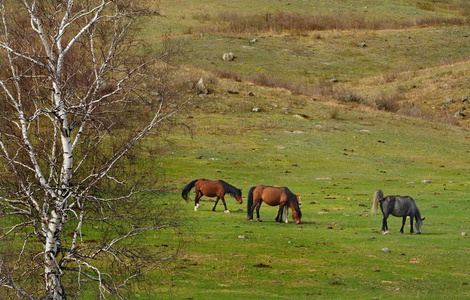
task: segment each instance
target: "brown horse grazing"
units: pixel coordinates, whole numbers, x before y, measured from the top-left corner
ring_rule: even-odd
[[[377,212],[378,205],[380,202],[380,207],[383,214],[382,226],[382,230],[385,235],[389,233],[388,227],[387,220],[390,214],[397,217],[402,217],[402,225],[400,231],[403,235],[404,224],[405,225],[408,215],[410,218],[410,233],[413,234],[413,219],[417,220],[415,226],[418,234],[422,233],[421,232],[422,221],[426,218],[421,218],[420,212],[413,198],[406,196],[386,196],[385,198],[383,193],[380,189],[375,191],[373,199],[372,214]]]
[[[252,221],[255,208],[256,208],[257,218],[258,221],[261,221],[260,217],[259,212],[260,207],[263,202],[271,206],[279,206],[278,213],[275,219],[278,222],[282,222],[282,212],[285,207],[288,206],[292,209],[292,216],[294,220],[297,224],[301,224],[301,213],[299,203],[297,197],[286,187],[277,187],[261,185],[259,186],[255,186],[251,188],[248,194],[247,207],[248,220]]]
[[[242,198],[241,190],[233,186],[222,180],[218,180],[214,181],[206,179],[196,179],[191,182],[183,188],[182,193],[182,197],[186,200],[188,200],[188,194],[193,187],[195,187],[195,205],[194,210],[197,211],[199,207],[199,202],[200,198],[204,195],[208,197],[217,197],[214,205],[212,210],[214,212],[220,198],[225,208],[225,212],[229,214],[224,197],[227,192],[229,194],[236,199],[239,204],[243,203]]]

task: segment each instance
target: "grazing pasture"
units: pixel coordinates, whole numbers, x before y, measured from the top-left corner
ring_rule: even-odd
[[[166,183],[169,189],[166,201],[182,204],[187,220],[188,238],[180,260],[170,274],[154,277],[159,283],[151,293],[163,299],[256,299],[263,298],[286,299],[326,299],[343,298],[346,292],[349,299],[418,298],[458,298],[469,296],[469,236],[461,234],[469,232],[468,196],[469,174],[468,158],[469,132],[462,128],[429,122],[365,108],[339,107],[339,116],[330,119],[331,104],[309,101],[291,95],[286,91],[255,87],[249,84],[220,81],[214,93],[203,98],[181,118],[196,132],[183,129],[173,131],[167,139],[168,145],[152,146],[164,155],[156,156],[146,162],[165,171]],[[194,177],[221,178],[240,188],[245,202],[249,188],[254,185],[286,186],[302,196],[302,224],[296,225],[291,218],[289,224],[275,223],[277,207],[262,205],[263,222],[248,222],[246,206],[227,201],[230,214],[212,210],[213,201],[204,196],[196,213],[191,200],[186,203],[181,198],[181,189]],[[390,194],[410,195],[414,198],[425,220],[420,235],[410,235],[408,226],[400,235],[401,218],[388,218],[391,234],[382,235],[382,215],[371,215],[373,194],[378,187]],[[173,236],[159,236],[155,242],[172,246]],[[252,90],[256,97],[240,96],[224,92],[229,88],[236,89],[243,95]],[[251,112],[251,106],[262,107],[261,112]]]
[[[157,154],[142,161],[142,165],[152,173],[163,171],[166,191],[164,198],[168,203],[182,205],[187,229],[178,236],[186,239],[178,264],[172,266],[169,273],[154,273],[152,278],[156,283],[152,290],[139,292],[141,297],[157,295],[161,299],[456,299],[470,297],[470,230],[469,223],[470,145],[469,118],[454,118],[455,112],[468,104],[464,100],[470,89],[468,5],[461,1],[389,1],[379,4],[375,1],[318,1],[244,1],[230,2],[210,1],[189,5],[189,1],[162,2],[163,22],[187,48],[188,80],[195,83],[203,77],[209,92],[195,96],[195,102],[177,119],[185,126],[173,127],[166,144],[154,145],[151,140],[146,146]],[[288,224],[275,222],[278,207],[262,206],[263,222],[247,222],[247,207],[227,200],[229,214],[211,210],[214,201],[202,196],[198,212],[194,211],[192,201],[181,200],[181,189],[193,178],[222,179],[242,190],[244,204],[250,187],[257,185],[287,186],[302,198],[302,224],[296,225],[291,218]],[[410,195],[416,202],[424,219],[420,235],[409,235],[408,221],[403,234],[399,234],[402,218],[388,218],[389,235],[382,235],[382,215],[371,215],[373,193],[380,188],[388,195]],[[178,238],[164,234],[149,240],[150,246],[176,247]],[[324,28],[312,30],[299,26],[300,22],[322,22]],[[152,36],[162,28],[156,22],[144,33]],[[223,53],[233,53],[234,61],[223,61]],[[283,17],[282,28],[270,21]],[[330,17],[341,15],[341,20]]]

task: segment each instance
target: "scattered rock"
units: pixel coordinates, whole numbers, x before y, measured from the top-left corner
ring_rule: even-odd
[[[391,253],[392,251],[387,248],[382,248],[381,251],[385,253]]]
[[[304,114],[297,114],[292,117],[294,117],[300,119],[309,119],[309,116]]]
[[[468,96],[467,95],[463,95],[462,98],[462,102],[464,102],[468,101]]]
[[[338,79],[334,78],[332,78],[331,80],[330,78],[330,83],[334,83],[338,82]]]
[[[359,47],[363,48],[361,47],[367,47],[367,44],[364,42],[361,43],[359,43],[358,46]]]
[[[428,184],[433,182],[430,180],[423,180],[422,183]]]
[[[234,60],[234,56],[233,53],[224,53],[222,57],[223,60],[226,61],[232,61]]]
[[[200,78],[195,87],[198,94],[207,94],[209,93],[207,88],[204,82],[203,78]]]
[[[453,102],[453,98],[447,98],[442,102],[445,104],[447,104]]]
[[[460,119],[464,119],[466,115],[462,112],[467,109],[465,108],[467,107],[464,107],[460,109],[454,114],[454,117]]]
[[[227,92],[230,94],[239,94],[239,91],[235,90],[228,90]]]
[[[249,91],[247,95],[250,96],[254,96],[254,94],[251,90],[250,93]]]
[[[246,235],[239,235],[238,238],[241,239],[250,239],[250,237]]]
[[[255,107],[251,110],[254,112],[261,112],[261,109],[257,107]]]
[[[467,236],[467,233],[466,232],[462,232],[461,235],[462,236]]]

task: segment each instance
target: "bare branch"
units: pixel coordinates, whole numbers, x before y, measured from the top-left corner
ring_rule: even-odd
[[[174,68],[168,63],[175,52],[170,49],[159,54],[147,53],[143,45],[130,36],[136,16],[144,11],[132,11],[133,2],[129,0],[52,1],[24,0],[16,2],[0,1],[0,99],[0,163],[4,176],[0,177],[0,218],[7,221],[0,232],[0,243],[8,243],[1,251],[0,255],[19,256],[14,265],[1,262],[0,286],[27,299],[42,293],[42,297],[65,298],[66,292],[61,282],[63,277],[75,272],[77,279],[72,288],[81,289],[80,277],[90,279],[102,297],[110,293],[125,298],[122,288],[130,286],[130,281],[173,258],[154,249],[142,249],[137,241],[151,231],[166,230],[177,224],[168,214],[166,208],[144,205],[154,214],[142,215],[139,207],[149,201],[136,175],[125,173],[140,141],[150,133],[157,132],[163,124],[184,108],[192,99],[168,91],[172,88],[173,79],[165,68]],[[102,231],[98,239],[85,239],[91,228]],[[44,285],[23,278],[37,278],[42,275]],[[21,239],[9,238],[19,233],[28,233]],[[121,276],[121,268],[126,270],[128,276]]]

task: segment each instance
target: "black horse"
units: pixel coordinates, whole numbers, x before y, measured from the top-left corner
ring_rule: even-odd
[[[378,205],[380,202],[380,207],[383,214],[382,229],[383,233],[385,234],[389,233],[388,229],[387,220],[390,214],[394,216],[403,218],[402,225],[400,231],[403,234],[404,225],[408,216],[410,217],[410,233],[413,234],[413,219],[417,220],[415,226],[418,234],[422,233],[421,232],[422,221],[426,218],[421,218],[420,212],[413,198],[406,196],[396,196],[396,195],[384,197],[383,193],[380,189],[374,192],[372,212],[376,214]]]

